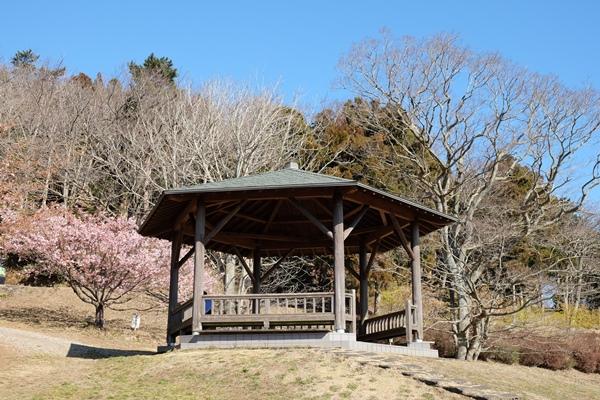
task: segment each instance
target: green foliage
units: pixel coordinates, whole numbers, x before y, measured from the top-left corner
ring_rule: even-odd
[[[30,49],[26,50],[17,51],[10,61],[12,65],[17,68],[29,68],[34,67],[40,56],[36,54]]]
[[[357,98],[343,104],[339,110],[325,109],[317,114],[312,125],[312,129],[306,138],[304,150],[301,159],[303,165],[311,165],[311,169],[333,175],[357,180],[375,187],[406,196],[413,197],[414,185],[408,178],[414,165],[406,159],[390,141],[406,141],[411,146],[418,146],[411,132],[392,110],[376,103]],[[381,126],[385,127],[386,133],[380,131]],[[393,171],[404,171],[399,173]]]
[[[410,287],[406,285],[401,286],[393,282],[388,289],[382,291],[381,295],[380,306],[378,311],[383,314],[396,311],[405,308],[405,303],[406,299],[411,297]]]
[[[158,57],[151,53],[144,61],[142,65],[137,64],[133,61],[128,64],[129,70],[134,80],[138,80],[142,75],[146,74],[154,78],[158,78],[169,83],[174,83],[174,81],[177,76],[177,69],[174,68],[172,60],[167,57]]]
[[[513,317],[512,316],[504,318],[504,323],[509,324],[514,317],[520,324],[529,326],[541,323],[544,325],[559,328],[597,329],[600,327],[600,310],[596,309],[590,309],[581,305],[577,310],[572,306],[566,309],[563,305],[559,311],[545,311],[539,307],[530,307],[523,310],[518,313]]]

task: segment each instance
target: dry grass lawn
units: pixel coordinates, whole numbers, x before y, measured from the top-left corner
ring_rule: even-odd
[[[40,399],[271,399],[456,399],[461,397],[419,383],[390,370],[384,370],[374,367],[363,367],[337,359],[333,356],[313,350],[219,350],[185,351],[159,355],[127,356],[93,359],[63,357],[58,355],[17,353],[6,347],[0,347],[0,398],[7,400]]]
[[[92,326],[93,307],[80,302],[68,288],[0,287],[0,399],[227,399],[231,398],[244,399],[453,399],[464,398],[417,382],[394,371],[365,366],[314,350],[218,350],[177,352],[161,355],[138,355],[144,351],[148,352],[164,341],[165,311],[157,309],[142,312],[141,330],[134,334],[128,327],[133,310],[107,312],[107,330],[99,331]],[[405,357],[406,363],[423,365],[434,373],[485,385],[498,390],[521,394],[524,399],[600,399],[600,374],[584,374],[574,370],[553,372],[548,370],[486,362],[464,362],[452,360],[433,360]],[[149,304],[141,299],[131,306],[145,308]],[[27,331],[16,335],[9,328]],[[94,356],[96,347],[105,358]],[[84,347],[72,342],[85,343]]]
[[[555,371],[534,367],[529,367],[517,365],[509,365],[493,362],[469,362],[447,359],[428,360],[424,359],[414,360],[418,363],[447,376],[459,377],[474,383],[482,384],[509,392],[521,394],[524,399],[540,400],[545,399],[573,399],[600,400],[600,374],[586,374],[575,370]]]

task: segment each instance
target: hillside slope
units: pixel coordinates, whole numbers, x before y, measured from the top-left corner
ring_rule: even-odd
[[[134,334],[128,327],[132,310],[107,313],[108,328],[101,333],[91,326],[92,308],[81,303],[67,287],[39,288],[14,286],[0,288],[0,399],[123,399],[127,398],[198,399],[287,399],[291,398],[316,399],[455,399],[464,398],[418,382],[395,371],[362,364],[353,359],[316,350],[255,350],[243,349],[178,352],[160,355],[153,355],[156,344],[161,343],[164,327],[164,310],[151,310],[142,312],[142,329]],[[556,371],[486,362],[463,362],[452,360],[433,360],[405,357],[402,362],[423,367],[456,380],[465,380],[503,391],[518,393],[525,399],[600,399],[600,375],[568,371]],[[135,305],[143,308],[146,304],[142,298]]]
[[[429,399],[455,399],[461,397],[425,385],[391,371],[345,362],[334,356],[314,350],[224,350],[182,351],[159,355],[141,355],[137,352],[113,352],[82,344],[75,344],[56,337],[14,329],[0,328],[0,397],[4,399],[197,399]]]

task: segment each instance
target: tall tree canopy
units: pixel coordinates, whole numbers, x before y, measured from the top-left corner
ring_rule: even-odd
[[[454,36],[441,35],[425,40],[410,38],[397,39],[387,32],[379,39],[367,40],[356,45],[340,61],[340,85],[366,100],[365,104],[380,103],[383,111],[367,108],[365,113],[353,114],[356,124],[382,134],[394,157],[386,159],[389,174],[406,174],[414,189],[430,200],[437,210],[459,216],[460,222],[441,230],[441,248],[437,265],[441,279],[448,288],[459,358],[477,358],[488,331],[491,317],[504,315],[510,311],[504,295],[500,301],[488,292],[490,287],[499,287],[498,291],[525,282],[522,278],[533,271],[510,270],[504,262],[507,249],[555,224],[565,215],[577,212],[583,205],[589,191],[600,183],[600,156],[592,153],[578,181],[579,187],[571,198],[560,196],[565,186],[573,184],[572,166],[588,153],[583,150],[597,142],[600,123],[600,93],[590,88],[576,90],[565,87],[556,78],[539,75],[513,65],[495,54],[480,54],[463,47]],[[506,180],[518,181],[525,178],[530,182],[509,206],[495,198]],[[529,279],[526,300],[521,306],[540,300],[539,286]],[[481,222],[486,216],[489,223],[484,230]],[[413,167],[406,170],[406,161]],[[514,175],[525,172],[523,178]],[[494,257],[487,254],[495,249]],[[402,135],[408,128],[411,133]]]
[[[142,65],[137,64],[133,61],[128,64],[129,70],[134,80],[139,80],[143,74],[163,80],[172,84],[177,76],[177,69],[175,68],[171,59],[167,57],[158,57],[151,53],[144,61]]]

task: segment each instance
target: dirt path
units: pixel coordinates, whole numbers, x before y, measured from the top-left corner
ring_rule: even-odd
[[[0,345],[14,350],[19,352],[34,353],[43,353],[63,356],[67,355],[72,344],[80,344],[61,338],[55,337],[48,335],[24,330],[2,327],[0,327]]]
[[[14,351],[20,353],[40,353],[68,357],[97,359],[114,356],[145,354],[153,354],[149,351],[127,350],[99,347],[41,333],[26,330],[4,327],[0,327],[0,346]]]

